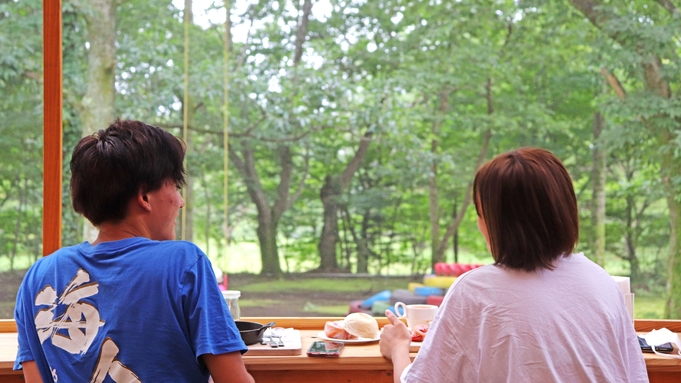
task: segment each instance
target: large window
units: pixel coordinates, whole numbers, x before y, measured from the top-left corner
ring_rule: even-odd
[[[42,22],[41,1],[6,2],[0,3],[0,41],[4,49],[0,61],[0,118],[3,122],[0,127],[0,236],[0,318],[12,318],[17,288],[26,269],[41,256],[42,235],[41,231],[42,213],[42,125],[43,121],[42,96],[43,77],[42,62]]]
[[[226,4],[219,0],[141,0],[88,2],[63,0],[63,135],[64,174],[62,240],[64,246],[92,238],[92,229],[71,210],[68,192],[68,163],[74,142],[118,117],[137,119],[165,128],[187,141],[189,182],[185,191],[186,206],[178,226],[178,237],[196,242],[229,278],[229,288],[242,290],[242,315],[343,315],[350,300],[365,298],[384,289],[398,289],[432,271],[435,262],[492,263],[478,228],[467,190],[477,166],[494,155],[519,146],[542,146],[557,154],[571,171],[580,204],[581,234],[579,248],[613,274],[631,276],[636,298],[637,317],[663,318],[668,282],[676,286],[681,276],[669,276],[670,208],[676,209],[675,190],[677,141],[659,139],[679,125],[673,117],[679,101],[661,91],[654,97],[643,73],[653,56],[663,86],[678,86],[678,54],[671,13],[656,4],[610,10],[606,25],[592,25],[578,7],[566,3],[525,6],[525,2],[508,1],[485,4],[473,1],[234,0]],[[0,1],[0,39],[4,48],[0,64],[0,115],[4,122],[0,127],[0,317],[11,317],[16,287],[27,267],[41,255],[42,179],[42,17],[40,0]],[[407,278],[336,279],[340,275],[418,276]],[[615,25],[626,25],[631,36],[619,42]],[[315,270],[320,277],[286,281]],[[649,45],[647,57],[638,50]]]

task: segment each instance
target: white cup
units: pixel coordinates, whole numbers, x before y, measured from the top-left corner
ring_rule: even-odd
[[[434,305],[418,304],[407,305],[402,302],[398,302],[394,305],[395,311],[397,316],[406,318],[408,327],[412,329],[417,325],[421,324],[430,325],[434,318],[438,308],[439,307]],[[401,307],[402,313],[400,310]]]

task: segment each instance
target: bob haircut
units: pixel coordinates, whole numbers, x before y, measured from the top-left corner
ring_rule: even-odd
[[[74,149],[70,163],[71,173],[70,188],[73,207],[76,212],[81,214],[95,226],[108,221],[117,223],[126,217],[129,203],[139,192],[146,193],[160,189],[167,182],[172,182],[181,188],[185,183],[185,171],[183,165],[185,147],[180,140],[163,129],[133,120],[117,120],[106,129],[81,139]]]
[[[579,237],[579,225],[576,198],[571,178],[560,160],[547,150],[535,148],[522,148],[499,155],[481,167],[474,179],[473,194],[476,211],[484,219],[488,233],[490,249],[496,263],[517,270],[534,271],[538,269],[553,269],[553,261],[562,256],[567,256],[572,253]]]

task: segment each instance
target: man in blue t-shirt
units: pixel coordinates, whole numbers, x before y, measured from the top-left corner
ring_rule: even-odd
[[[73,174],[70,185],[74,209],[100,230],[95,242],[63,248],[35,263],[25,276],[17,296],[15,315],[20,345],[14,369],[23,369],[26,382],[207,382],[211,376],[215,383],[229,382],[250,383],[253,379],[245,368],[241,354],[247,350],[216,284],[210,262],[201,250],[189,242],[175,241],[175,220],[184,203],[179,191],[185,182],[183,163],[185,152],[182,142],[164,130],[138,121],[118,120],[105,130],[84,138],[75,147],[70,165]]]

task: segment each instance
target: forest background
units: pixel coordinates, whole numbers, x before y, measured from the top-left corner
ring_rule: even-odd
[[[274,276],[303,272],[371,274],[424,274],[438,261],[491,263],[470,202],[471,181],[477,168],[496,154],[522,146],[544,147],[562,159],[573,177],[580,208],[580,250],[613,274],[630,275],[636,294],[650,294],[664,300],[664,318],[681,318],[681,138],[680,65],[681,43],[681,12],[673,0],[599,1],[291,0],[63,0],[64,173],[63,244],[73,244],[92,237],[92,229],[71,211],[68,190],[70,150],[82,136],[104,128],[117,117],[138,119],[167,129],[186,141],[189,180],[177,236],[199,243],[216,265],[227,272],[251,272]],[[0,270],[25,269],[41,255],[42,177],[42,2],[38,0],[0,0],[0,118]]]

